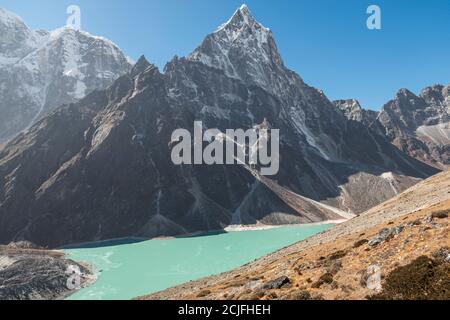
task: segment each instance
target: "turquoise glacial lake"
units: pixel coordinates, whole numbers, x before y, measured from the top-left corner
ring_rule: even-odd
[[[94,244],[85,247],[64,250],[72,260],[88,262],[93,266],[98,277],[97,281],[91,286],[79,291],[68,298],[70,300],[128,300],[139,296],[156,292],[173,286],[204,277],[228,271],[330,228],[333,225],[307,225],[303,226],[290,226],[265,230],[222,233],[163,240],[152,240],[141,242],[125,241]]]

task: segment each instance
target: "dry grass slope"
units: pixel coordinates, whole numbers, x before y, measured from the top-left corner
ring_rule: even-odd
[[[450,277],[449,267],[450,259],[450,222],[448,216],[450,209],[450,172],[446,171],[422,182],[396,197],[341,225],[230,272],[196,281],[163,291],[140,299],[250,299],[254,300],[281,299],[299,300],[322,299],[449,299]],[[381,273],[382,287],[370,286],[373,270],[377,270]]]

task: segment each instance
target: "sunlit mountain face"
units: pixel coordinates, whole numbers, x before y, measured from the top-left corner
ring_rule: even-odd
[[[186,58],[175,58],[167,64],[163,73],[142,57],[131,70],[105,90],[95,92],[75,103],[61,107],[12,141],[0,154],[0,167],[3,184],[0,211],[2,218],[1,242],[6,243],[18,238],[53,247],[73,243],[134,236],[153,237],[222,229],[230,225],[265,223],[276,225],[346,219],[382,202],[437,171],[399,151],[385,138],[356,121],[349,121],[321,91],[309,86],[295,73],[284,66],[271,31],[256,21],[246,6],[242,6],[228,21],[211,34]],[[265,122],[267,126],[280,130],[280,171],[275,177],[260,177],[244,166],[176,166],[171,160],[171,134],[178,128],[192,129],[193,121],[202,121],[204,128],[239,128],[248,129]]]
[[[49,114],[62,104],[71,103],[98,89],[104,89],[120,76],[129,71],[131,67],[130,62],[116,45],[109,40],[67,27],[51,31],[37,30],[30,29],[21,18],[12,13],[0,8],[0,80],[3,84],[0,88],[0,143],[5,143],[19,133],[26,130],[39,120]]]

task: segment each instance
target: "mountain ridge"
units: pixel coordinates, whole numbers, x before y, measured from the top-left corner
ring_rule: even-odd
[[[0,8],[0,65],[2,85],[0,89],[0,94],[3,98],[0,104],[0,142],[4,143],[22,131],[26,131],[36,120],[51,113],[55,108],[65,103],[69,103],[81,98],[92,90],[105,88],[121,75],[129,71],[131,67],[130,62],[113,42],[102,37],[93,36],[86,32],[64,27],[52,31],[36,30],[30,29],[21,18],[12,13]]]
[[[404,88],[399,90],[394,98],[384,105],[378,114],[372,111],[363,109],[356,100],[340,100],[334,102],[338,109],[350,120],[359,122],[369,126],[375,132],[386,137],[398,148],[411,156],[440,169],[446,169],[450,164],[450,84],[446,86],[439,84],[423,88],[418,96],[409,90]]]
[[[238,29],[245,42],[235,46],[212,34],[194,51],[226,62],[220,69],[198,58],[175,58],[167,64],[163,74],[142,56],[132,71],[120,77],[108,89],[95,91],[78,101],[62,106],[33,125],[28,133],[19,135],[0,151],[0,243],[27,239],[43,246],[56,247],[67,244],[133,236],[149,238],[223,229],[236,222],[247,225],[273,225],[307,223],[334,220],[339,210],[352,214],[358,214],[396,195],[405,189],[438,171],[402,153],[383,137],[375,134],[360,123],[349,121],[322,92],[305,84],[298,75],[281,65],[274,38],[259,45],[260,33],[270,32],[258,24],[247,25],[249,11],[241,12],[242,7],[219,32]],[[193,121],[202,121],[205,128],[217,128],[222,131],[228,128],[252,128],[266,120],[275,128],[281,128],[280,153],[282,164],[278,175],[263,182],[244,166],[175,166],[170,159],[170,144],[172,132],[180,127],[192,131]],[[228,74],[228,62],[235,67],[239,77]],[[272,62],[265,59],[267,53],[276,58]],[[214,50],[229,45],[229,51]]]

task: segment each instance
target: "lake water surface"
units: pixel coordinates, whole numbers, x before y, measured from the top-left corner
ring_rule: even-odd
[[[93,245],[82,248],[64,250],[72,260],[89,262],[93,265],[98,276],[96,283],[72,295],[68,300],[101,300],[130,299],[143,295],[155,292],[193,280],[231,270],[270,253],[330,228],[333,225],[306,225],[302,226],[290,226],[265,230],[221,233],[192,237],[138,242],[127,241],[104,243],[100,246]]]

